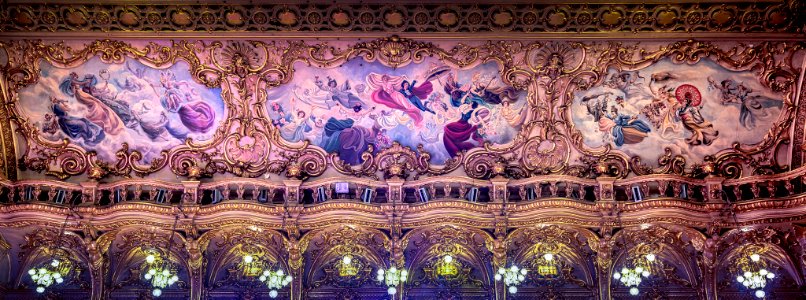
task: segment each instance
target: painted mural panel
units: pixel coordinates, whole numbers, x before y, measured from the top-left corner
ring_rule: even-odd
[[[395,141],[414,148],[421,144],[432,156],[432,162],[440,163],[462,151],[469,150],[489,142],[496,144],[509,144],[517,134],[527,115],[526,91],[519,91],[503,83],[498,75],[498,66],[494,63],[488,63],[464,70],[447,66],[434,59],[427,59],[421,63],[393,69],[376,62],[367,62],[361,59],[353,59],[336,68],[328,69],[297,65],[293,82],[268,91],[268,115],[284,139],[290,142],[306,140],[330,153],[338,153],[340,159],[350,164],[361,163],[361,154],[372,146],[376,150],[390,146]]]
[[[705,59],[694,65],[677,65],[666,59],[638,71],[621,71],[610,68],[603,83],[588,90],[575,93],[572,108],[572,117],[575,127],[581,131],[586,145],[590,147],[609,145],[631,156],[638,156],[647,162],[655,162],[667,147],[691,160],[701,160],[705,156],[730,147],[735,143],[750,145],[760,142],[779,117],[783,103],[781,96],[762,86],[752,72],[733,72]]]
[[[94,57],[81,66],[67,69],[55,67],[43,61],[41,65],[41,77],[37,83],[22,90],[18,96],[23,112],[37,128],[44,139],[52,141],[67,139],[87,150],[96,151],[100,158],[114,162],[115,152],[121,148],[123,143],[128,143],[130,149],[140,151],[147,162],[158,156],[159,152],[181,144],[188,138],[198,141],[210,140],[217,127],[226,116],[219,89],[210,89],[191,80],[187,63],[180,62],[166,69],[155,69],[132,60],[122,64],[106,64]]]

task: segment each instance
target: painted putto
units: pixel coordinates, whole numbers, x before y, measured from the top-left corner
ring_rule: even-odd
[[[656,161],[666,147],[688,158],[697,160],[708,154],[731,147],[734,143],[750,145],[760,142],[779,116],[783,102],[780,96],[761,86],[752,73],[729,71],[708,60],[704,60],[694,65],[675,65],[667,59],[640,70],[628,71],[609,69],[603,83],[587,90],[576,93],[572,105],[572,117],[574,124],[584,136],[584,143],[591,148],[609,145],[631,156],[639,156],[645,161]]]
[[[469,150],[489,142],[496,144],[510,143],[527,117],[528,109],[525,91],[519,91],[503,83],[498,76],[498,69],[494,63],[483,64],[469,69],[455,69],[429,58],[421,63],[393,69],[376,62],[367,62],[356,58],[332,70],[298,65],[293,82],[270,90],[267,104],[269,116],[283,138],[290,142],[308,141],[330,153],[337,153],[340,159],[350,164],[357,164],[362,161],[361,154],[369,149],[377,150],[389,146],[395,141],[412,148],[422,145],[432,156],[432,162],[441,163],[462,151]]]
[[[209,89],[191,80],[185,63],[179,63],[167,69],[154,69],[135,61],[128,61],[123,64],[106,64],[95,58],[76,68],[62,69],[43,62],[41,66],[41,77],[37,83],[20,92],[19,97],[24,112],[35,125],[44,139],[55,141],[66,139],[88,150],[96,151],[101,158],[112,160],[124,142],[132,149],[142,152],[145,161],[150,161],[162,151],[183,143],[188,137],[200,142],[210,139],[217,126],[225,116],[219,89]]]

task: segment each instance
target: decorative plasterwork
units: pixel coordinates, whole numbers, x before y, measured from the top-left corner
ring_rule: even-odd
[[[274,32],[412,32],[438,33],[469,32],[518,32],[522,33],[537,32],[563,33],[620,32],[636,33],[647,32],[781,32],[788,33],[801,32],[802,20],[798,17],[802,7],[798,1],[790,0],[760,5],[750,1],[739,1],[669,4],[654,1],[630,4],[567,3],[553,0],[543,4],[428,4],[399,2],[380,4],[354,2],[336,4],[320,1],[309,3],[244,4],[226,5],[202,3],[167,5],[138,3],[100,4],[66,4],[20,3],[5,5],[0,16],[1,32],[56,32],[79,31],[112,32],[242,32],[251,31]]]
[[[795,118],[794,96],[798,80],[796,60],[804,47],[802,43],[773,43],[723,45],[697,41],[686,41],[654,45],[614,42],[490,42],[454,45],[451,49],[434,43],[392,37],[336,47],[325,42],[275,41],[225,42],[183,41],[130,44],[122,41],[98,40],[82,46],[38,41],[9,41],[2,44],[10,58],[5,68],[10,118],[25,139],[16,142],[25,144],[20,166],[64,178],[81,174],[97,179],[107,176],[146,176],[167,168],[176,175],[197,178],[222,173],[251,177],[274,173],[296,178],[320,176],[329,168],[345,175],[375,178],[401,176],[439,176],[461,168],[471,178],[485,178],[498,175],[516,178],[549,174],[565,174],[578,177],[643,175],[662,173],[698,177],[713,174],[735,179],[746,174],[767,174],[787,170],[786,162],[779,162],[777,154],[788,146],[787,133]],[[442,165],[433,164],[430,153],[421,147],[407,147],[394,143],[388,148],[367,147],[358,165],[348,165],[309,142],[291,143],[280,137],[280,131],[266,113],[267,90],[290,83],[295,74],[293,64],[303,62],[318,68],[334,68],[352,59],[376,62],[393,69],[423,62],[427,57],[435,57],[451,68],[467,69],[489,61],[498,64],[501,83],[527,92],[525,121],[510,144],[490,144],[457,153]],[[700,63],[708,60],[731,72],[752,72],[761,86],[780,96],[780,114],[770,129],[758,142],[711,150],[697,157],[669,148],[655,161],[642,160],[639,155],[630,156],[610,144],[591,148],[571,116],[579,93],[610,83],[612,69],[627,73],[666,61],[682,68]],[[126,143],[119,145],[113,158],[104,158],[73,143],[43,139],[42,129],[21,110],[17,94],[40,80],[42,62],[61,68],[77,68],[96,56],[103,64],[120,64],[134,59],[150,68],[164,68],[182,62],[189,65],[190,79],[211,88],[220,88],[226,116],[209,139],[203,141],[187,140],[184,144],[164,150],[150,160]],[[11,135],[5,135],[5,154],[13,154]]]

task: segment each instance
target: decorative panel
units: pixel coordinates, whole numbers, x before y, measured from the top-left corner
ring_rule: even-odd
[[[128,42],[103,40],[69,44],[21,40],[2,44],[10,60],[4,69],[11,99],[11,119],[19,128],[23,167],[63,178],[84,173],[95,179],[107,176],[147,176],[168,167],[175,175],[196,178],[225,173],[249,177],[273,173],[299,178],[319,176],[329,168],[345,175],[376,178],[382,176],[436,176],[459,170],[476,179],[500,174],[516,178],[537,174],[563,174],[581,177],[605,175],[621,177],[665,172],[698,178],[712,173],[731,178],[784,171],[788,168],[789,134],[796,113],[795,98],[804,43],[766,42],[751,44],[687,41],[670,43],[497,41],[465,43],[419,41],[392,37],[365,42],[265,41],[227,41]]]

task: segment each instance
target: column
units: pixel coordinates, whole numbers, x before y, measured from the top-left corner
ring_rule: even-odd
[[[720,177],[715,177],[709,176],[705,178],[706,190],[704,195],[706,203],[724,203],[722,196],[722,186],[724,182],[724,178]]]
[[[82,189],[82,205],[87,206],[92,206],[99,205],[98,201],[100,201],[100,197],[98,197],[98,182],[94,181],[87,182],[81,182],[80,185]]]
[[[200,181],[190,180],[192,181],[182,181],[183,189],[183,194],[181,202],[183,205],[194,204],[198,204],[200,199],[199,194]]]
[[[299,204],[302,199],[302,195],[300,189],[302,182],[301,180],[293,179],[283,180],[285,187],[285,202],[290,206],[295,206]]]
[[[503,203],[507,197],[507,184],[509,179],[499,176],[490,179],[492,184],[492,188],[490,198],[493,203]]]

